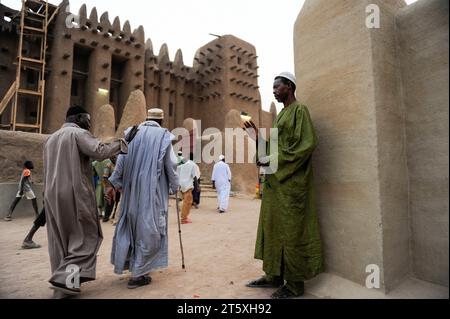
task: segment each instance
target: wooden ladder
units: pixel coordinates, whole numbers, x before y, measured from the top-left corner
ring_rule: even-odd
[[[20,25],[19,44],[17,53],[16,72],[16,79],[7,92],[0,105],[0,116],[4,112],[12,99],[11,121],[9,125],[1,125],[1,127],[9,127],[9,129],[14,131],[22,129],[30,130],[38,133],[42,133],[45,91],[45,76],[48,26],[55,16],[59,8],[52,5],[45,1],[39,0],[22,0],[22,8],[20,18]],[[22,123],[18,121],[18,117],[19,109],[25,108],[25,103],[23,103],[23,98],[33,102],[29,104],[36,106],[32,110],[35,114],[35,120],[31,123]],[[35,39],[40,46],[39,56],[30,56],[28,52],[24,52],[24,44],[32,39]],[[35,76],[29,76],[30,72],[34,72]],[[25,109],[20,113],[31,112]],[[31,78],[34,83],[30,83],[29,78]],[[30,86],[23,87],[25,83]]]

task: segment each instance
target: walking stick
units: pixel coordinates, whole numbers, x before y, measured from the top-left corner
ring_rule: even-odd
[[[115,219],[116,214],[118,206],[120,200],[115,200],[113,213],[112,214],[111,219]],[[116,195],[117,197],[117,194]]]
[[[176,198],[176,207],[177,215],[178,229],[180,245],[182,258],[182,269],[185,269],[184,259],[183,244],[182,246],[181,228],[180,220],[179,203],[178,192],[177,190],[175,194]]]

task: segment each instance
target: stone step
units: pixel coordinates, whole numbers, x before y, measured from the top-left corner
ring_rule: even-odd
[[[206,190],[206,191],[202,189],[201,194],[201,198],[217,198],[217,192],[214,190]],[[231,191],[230,192],[230,197],[234,197],[238,195],[238,193]],[[175,199],[175,195],[170,195],[169,198],[174,199]]]

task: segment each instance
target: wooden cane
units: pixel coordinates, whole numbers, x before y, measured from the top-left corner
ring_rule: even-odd
[[[179,203],[178,192],[177,190],[175,195],[176,197],[176,207],[177,215],[178,229],[180,245],[182,258],[182,269],[185,269],[184,258],[183,246],[182,242],[181,231],[180,214],[179,209]]]

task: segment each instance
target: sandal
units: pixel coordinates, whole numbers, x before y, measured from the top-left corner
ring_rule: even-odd
[[[255,288],[276,288],[281,286],[282,284],[280,283],[278,284],[274,282],[268,281],[266,277],[264,277],[264,276],[260,278],[252,281],[245,285],[248,287]]]
[[[49,282],[53,285],[49,288],[57,291],[58,291],[66,295],[75,296],[75,295],[79,295],[81,292],[82,291],[78,288],[69,288],[62,284],[55,282],[51,281]]]
[[[131,278],[128,282],[127,288],[129,289],[133,289],[146,285],[150,284],[150,283],[152,279],[150,276],[146,275],[144,276],[139,277],[136,279]]]
[[[36,242],[30,241],[32,242],[24,241],[22,245],[22,249],[33,249],[40,248],[41,246],[41,245],[34,243]]]
[[[284,285],[283,286],[271,295],[271,299],[288,299],[298,297],[300,296],[297,296],[292,292]],[[300,297],[302,295],[301,293]]]

